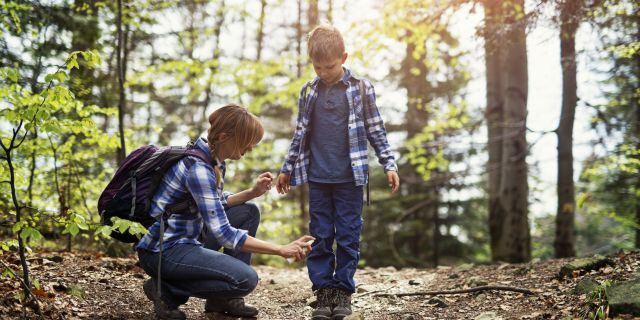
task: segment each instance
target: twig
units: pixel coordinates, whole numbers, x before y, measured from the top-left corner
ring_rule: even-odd
[[[33,298],[36,302],[37,306],[36,310],[41,319],[44,319],[44,315],[42,314],[41,307],[41,303],[37,297],[26,284],[23,279],[16,274],[11,267],[6,264],[3,260],[0,260],[0,263],[17,279],[22,283],[23,287],[27,289],[29,292],[29,296]]]
[[[408,293],[386,293],[374,294],[374,296],[409,296],[430,295],[434,295],[457,294],[475,292],[479,291],[494,290],[511,291],[534,295],[535,292],[525,288],[512,287],[506,286],[480,286],[476,287],[467,289],[453,290],[431,291],[427,291]]]

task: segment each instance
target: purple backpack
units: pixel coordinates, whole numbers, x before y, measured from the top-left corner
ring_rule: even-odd
[[[207,155],[202,151],[196,148],[191,143],[185,147],[177,147],[173,146],[159,148],[153,145],[147,145],[139,148],[130,153],[116,172],[114,176],[100,196],[98,203],[98,209],[103,225],[112,225],[111,217],[117,217],[140,223],[147,229],[157,220],[149,215],[151,201],[167,170],[186,156],[194,156],[206,162],[209,161]],[[193,208],[195,204],[189,193],[186,198],[168,207],[163,217],[171,213]],[[111,237],[124,242],[133,243],[139,240],[136,236],[129,233],[121,233],[115,230],[111,233]]]

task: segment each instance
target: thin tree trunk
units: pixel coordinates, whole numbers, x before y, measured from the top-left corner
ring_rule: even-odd
[[[333,23],[333,2],[332,0],[328,0],[327,18],[327,20],[330,22],[328,23]]]
[[[502,143],[499,163],[490,147],[490,173],[494,170],[493,165],[499,164],[500,176],[490,175],[490,225],[493,260],[512,262],[524,262],[530,260],[531,251],[528,218],[528,189],[526,156],[528,150],[526,140],[526,107],[528,91],[528,77],[526,47],[526,24],[524,12],[517,12],[516,8],[524,8],[524,0],[515,0],[505,6],[501,1],[489,0],[487,8],[487,23],[489,28],[485,29],[486,48],[495,49],[499,45],[504,48],[503,59],[495,60],[494,52],[487,50],[487,85],[488,107],[487,112],[489,131],[501,126],[501,135],[499,139],[495,134],[489,138],[490,143]],[[493,38],[497,27],[496,20],[499,16],[498,5],[504,10],[505,24],[508,28],[504,34],[504,39]],[[501,99],[494,102],[491,96],[497,87]],[[489,78],[490,69],[497,72],[498,80]],[[497,101],[503,101],[502,108],[494,109]],[[502,116],[490,114],[502,110]],[[503,123],[495,122],[496,118],[503,118]],[[494,61],[498,63],[499,69],[495,69]]]
[[[265,15],[267,3],[266,0],[261,0],[261,7],[260,16],[258,21],[257,40],[256,57],[256,61],[260,61],[261,59],[261,54],[263,47],[264,29]]]
[[[307,16],[308,30],[310,31],[314,28],[319,24],[319,17],[318,10],[319,12],[318,4],[318,0],[309,0],[309,7],[307,12]]]
[[[558,139],[558,166],[557,189],[558,203],[556,219],[556,229],[554,246],[555,252],[555,257],[560,258],[575,256],[575,232],[574,228],[575,212],[575,189],[573,177],[574,172],[573,165],[573,130],[577,100],[576,61],[575,38],[579,20],[577,16],[579,9],[579,0],[565,0],[561,5],[560,45],[561,55],[561,62],[563,77],[563,94],[561,115],[557,131]]]
[[[122,0],[117,0],[117,49],[117,62],[118,84],[119,95],[118,114],[119,123],[118,123],[120,139],[120,146],[118,150],[118,163],[122,164],[126,156],[126,149],[124,131],[124,116],[126,108],[125,92],[124,91],[124,75],[126,71],[124,69],[123,56],[122,58],[124,42],[123,44],[122,19]]]
[[[298,16],[296,27],[296,71],[297,78],[301,78],[302,68],[301,62],[303,58],[302,57],[302,4],[302,0],[298,0],[297,4]]]
[[[487,104],[485,116],[487,122],[488,142],[488,163],[487,167],[488,177],[489,211],[489,219],[490,241],[492,254],[496,251],[500,238],[500,222],[504,219],[505,213],[499,203],[499,192],[501,177],[502,147],[503,125],[503,113],[502,80],[500,76],[502,53],[502,49],[497,40],[498,31],[501,24],[500,18],[502,14],[500,6],[501,1],[495,0],[487,0],[484,7],[485,15],[484,36],[486,75],[486,94]]]

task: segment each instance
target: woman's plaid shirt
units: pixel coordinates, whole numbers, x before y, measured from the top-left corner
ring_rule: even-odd
[[[194,157],[188,156],[181,160],[167,171],[151,202],[150,215],[157,219],[165,210],[168,206],[181,200],[189,191],[197,205],[197,212],[178,212],[171,214],[165,222],[165,230],[163,238],[163,250],[179,243],[201,244],[198,240],[203,227],[207,228],[208,233],[214,236],[224,248],[236,249],[242,247],[247,237],[247,231],[230,226],[224,207],[229,193],[223,193],[223,183],[217,188],[214,170],[211,165],[212,161],[208,163]],[[160,222],[155,222],[149,229],[148,233],[140,240],[136,247],[155,252],[159,252],[159,236]],[[200,148],[211,159],[209,147],[203,138],[197,140],[195,148]],[[225,166],[223,161],[220,168],[224,178]]]
[[[384,124],[375,102],[375,93],[373,85],[367,80],[359,79],[352,75],[349,69],[344,68],[345,72],[342,80],[347,86],[346,93],[349,107],[348,133],[351,164],[356,185],[366,185],[368,177],[367,148],[367,140],[371,143],[378,158],[379,163],[384,167],[385,172],[390,170],[397,171],[397,167],[387,139]],[[310,149],[308,145],[308,130],[310,130],[310,121],[311,111],[318,95],[317,87],[320,80],[317,76],[312,82],[308,82],[301,90],[298,103],[298,113],[295,132],[289,150],[288,155],[281,169],[281,173],[290,173],[290,185],[296,186],[307,182],[310,156]],[[359,80],[364,82],[366,103],[362,104],[359,86]]]

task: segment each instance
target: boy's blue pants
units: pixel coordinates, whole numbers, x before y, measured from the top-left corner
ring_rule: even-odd
[[[357,267],[360,254],[359,249],[359,239],[362,227],[363,187],[357,186],[353,183],[328,184],[309,182],[310,223],[309,228],[312,236],[316,238],[313,244],[313,248],[307,258],[307,265],[310,279],[312,283],[312,290],[328,287],[344,289],[352,293],[355,292],[355,286],[354,275]],[[334,239],[337,244],[335,254],[333,248]]]

